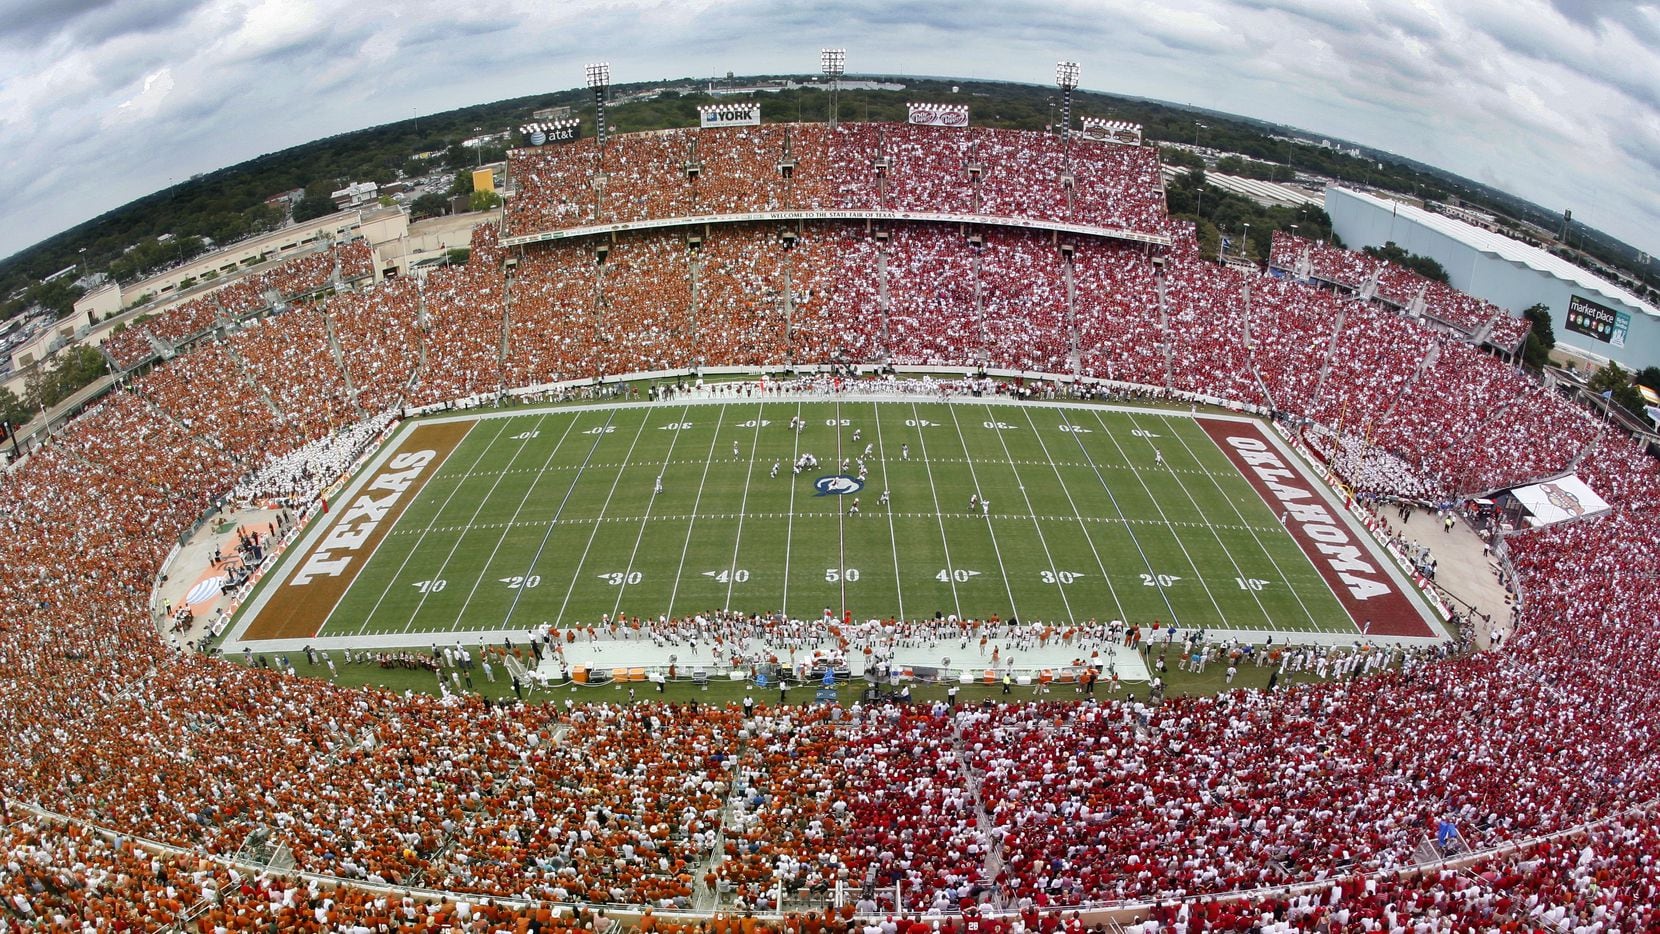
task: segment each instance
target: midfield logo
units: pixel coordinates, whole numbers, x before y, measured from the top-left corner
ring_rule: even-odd
[[[819,478],[813,483],[817,491],[816,496],[837,495],[847,495],[859,492],[865,486],[864,482],[852,476],[844,475],[832,475]]]

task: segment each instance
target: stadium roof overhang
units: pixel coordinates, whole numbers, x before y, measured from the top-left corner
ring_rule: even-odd
[[[1455,218],[1431,212],[1410,204],[1339,186],[1332,186],[1328,191],[1339,191],[1343,195],[1410,222],[1435,231],[1482,254],[1553,277],[1585,291],[1622,304],[1649,317],[1660,318],[1660,311],[1626,289],[1548,252],[1505,235],[1477,227]]]
[[[773,211],[761,212],[674,217],[565,228],[500,238],[501,245],[510,247],[552,241],[631,231],[708,224],[731,224],[756,222],[833,221],[873,220],[899,222],[967,223],[1042,231],[1048,231],[1166,246],[1172,242],[1168,236],[1129,230],[1022,218],[967,214],[889,211]]]

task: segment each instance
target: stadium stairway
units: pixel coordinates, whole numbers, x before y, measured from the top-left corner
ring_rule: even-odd
[[[1063,255],[1062,272],[1066,295],[1066,323],[1069,354],[1068,359],[1068,368],[1073,375],[1078,375],[1081,370],[1081,354],[1076,315],[1076,284],[1071,254]],[[1070,188],[1067,195],[1070,199]]]
[[[990,338],[984,310],[984,293],[983,272],[984,258],[982,250],[976,250],[973,254],[971,264],[974,281],[974,308],[980,346],[981,348],[976,363],[982,366],[990,365],[989,355]],[[978,198],[978,186],[976,185],[976,198]]]
[[[1270,409],[1279,409],[1257,366],[1254,344],[1251,338],[1251,293],[1250,284],[1247,280],[1242,286],[1243,312],[1241,316],[1243,336],[1243,345],[1246,349],[1246,359],[1253,380],[1261,397]]]
[[[223,345],[228,355],[235,363],[240,377],[255,390],[270,411],[280,419],[286,415],[276,403],[260,380],[256,377],[247,362],[237,350],[234,342],[226,341]]]
[[[1315,389],[1310,398],[1310,408],[1317,409],[1331,369],[1332,358],[1335,354],[1338,342],[1345,326],[1348,307],[1347,303],[1339,302],[1335,325],[1327,344]]]
[[[1159,333],[1165,364],[1164,389],[1173,389],[1175,384],[1174,371],[1174,351],[1169,323],[1167,283],[1166,278],[1163,274],[1155,276],[1159,321]]]
[[[325,306],[321,309],[330,355],[341,374],[353,407],[361,416],[367,418],[372,414],[361,404],[359,391],[355,385],[345,361],[344,351],[339,341],[333,318]]]
[[[889,326],[892,306],[889,285],[888,251],[884,248],[878,248],[877,286],[879,306],[881,312],[880,329],[881,350],[884,357],[891,358],[891,343]]]
[[[687,261],[689,291],[688,316],[693,347],[705,346],[700,340],[699,325],[702,308],[701,291],[704,262],[700,253],[689,256]]]
[[[499,330],[499,337],[496,366],[498,371],[503,373],[507,371],[510,355],[510,330],[512,313],[514,277],[503,269],[500,273],[501,287],[503,291],[502,314]]]

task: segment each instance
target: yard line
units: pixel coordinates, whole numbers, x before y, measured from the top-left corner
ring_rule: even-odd
[[[1018,620],[1019,614],[1011,582],[1001,555],[1001,550],[995,530],[991,526],[989,508],[983,512],[986,522],[987,528],[1010,602],[1011,616]],[[966,440],[961,430],[954,406],[947,401],[946,406],[953,419],[953,425],[959,436],[959,442],[963,449],[976,494],[984,501],[985,496],[979,483],[972,456],[968,452]]]
[[[1209,517],[1198,503],[1179,475],[1174,475],[1177,484],[1194,508],[1196,512],[1206,519],[1206,526],[1236,572],[1238,578],[1242,580],[1247,576],[1240,567],[1231,550],[1223,540],[1214,526],[1208,522]],[[1277,630],[1276,622],[1263,603],[1259,594],[1255,591],[1251,591],[1247,589],[1263,616],[1266,629]],[[1142,430],[1132,415],[1126,415],[1135,430]],[[1191,448],[1188,448],[1188,454],[1192,456]],[[1183,446],[1186,447],[1186,442],[1182,441]],[[1313,621],[1311,613],[1309,620]],[[1307,608],[1303,607],[1306,615]],[[1232,500],[1228,498],[1231,505]]]
[[[935,515],[940,531],[947,573],[953,596],[953,607],[956,617],[963,618],[955,577],[955,568],[952,562],[942,514],[941,513],[937,489],[934,484],[930,461],[925,440],[926,432],[922,426],[922,420],[916,404],[912,402],[913,420],[918,424],[917,436],[919,440],[919,452],[929,480],[929,487],[935,506]]]
[[[840,615],[845,616],[847,610],[846,587],[845,534],[845,506],[842,501],[844,497],[836,496],[838,527],[838,563],[839,567],[838,586],[840,595],[839,606]],[[842,449],[841,403],[838,395],[835,404],[836,440],[836,470],[840,472],[843,460]]]
[[[487,492],[479,498],[472,515],[462,527],[459,534],[455,534],[450,548],[438,568],[434,571],[431,580],[443,580],[445,571],[466,537],[466,533],[492,498],[496,489],[507,474],[505,470],[498,474]],[[540,426],[551,413],[542,413],[537,420],[534,427],[523,432],[518,448],[508,463],[514,463],[530,441],[537,436]],[[427,599],[433,591],[429,589],[423,591],[401,632],[410,633]],[[556,453],[578,420],[573,417],[569,421],[565,432],[555,446]]]
[[[1243,527],[1248,530],[1284,583],[1317,630],[1322,627],[1302,598],[1298,589],[1291,586],[1289,578],[1271,551],[1248,522],[1233,497],[1227,496],[1220,483],[1212,473],[1211,480],[1219,492],[1223,492],[1226,499]],[[1197,454],[1183,437],[1172,426],[1171,430],[1196,462],[1200,462]],[[1324,584],[1324,579],[1319,576],[1319,572],[1313,561],[1302,549],[1298,547],[1297,552],[1304,557],[1309,567]],[[1225,457],[1225,452],[1211,439],[1213,446]],[[1168,425],[1172,424],[1167,416],[1160,419]],[[1208,432],[1204,432],[1205,437],[1212,438]]]
[[[685,541],[676,574],[672,584],[668,608],[665,612],[672,617],[674,601],[677,597],[680,582],[692,538],[698,508],[707,481],[708,471],[713,459],[713,453],[720,438],[720,431],[728,405],[720,405],[717,414],[717,423],[705,460],[698,490],[694,498],[691,518],[687,524]],[[619,588],[618,608],[621,604],[622,590],[627,586],[626,579],[624,585]],[[629,568],[632,569],[632,555]]]
[[[582,477],[584,470],[579,468],[548,523],[547,528],[532,557],[529,567],[533,568],[546,547],[561,514]],[[608,410],[606,420],[600,431],[595,432],[595,439],[583,461],[584,468],[589,464],[601,443],[609,434],[608,430],[619,409],[613,408]],[[521,587],[515,591],[503,620],[501,629],[505,630],[523,595],[525,589]]]
[[[788,614],[788,600],[790,559],[793,536],[793,528],[795,493],[797,485],[794,481],[794,465],[800,461],[800,437],[802,432],[798,429],[792,429],[793,438],[792,459],[792,481],[789,487],[790,493],[784,561],[783,590],[780,606],[780,614]],[[796,417],[798,425],[802,416],[803,404],[798,402]]]
[[[747,468],[744,488],[740,504],[739,521],[730,565],[728,569],[728,587],[723,609],[731,609],[733,589],[736,582],[737,564],[742,537],[745,517],[747,513],[747,498],[753,473],[756,452],[759,446],[760,429],[766,404],[759,403],[754,421],[755,427],[751,442],[751,452]]]
[[[1022,410],[1027,418],[1030,427],[1055,475],[1058,484],[1066,496],[1067,500],[1079,522],[1079,527],[1085,538],[1107,585],[1111,596],[1118,609],[1117,619],[1123,620],[1126,614],[1113,584],[1109,573],[1091,535],[1087,531],[1083,516],[1070,492],[1058,467],[1050,456],[1046,443],[1033,418],[1030,409],[1023,406]],[[1065,409],[1058,409],[1062,419],[1071,428]]]
[[[1196,579],[1216,609],[1219,621],[1226,621],[1228,617],[1214,594],[1206,583],[1196,562],[1188,551],[1180,535],[1176,533],[1172,526],[1172,536],[1193,570]],[[1142,471],[1137,470],[1131,472],[1143,488],[1158,513],[1167,526],[1171,525],[1158,499],[1151,491],[1143,477]],[[1099,411],[1095,411],[1095,417],[1103,432],[1124,457],[1126,464],[1131,462],[1114,435],[1106,426]],[[1150,568],[1150,572],[1156,576],[1158,572]],[[1164,589],[1161,585],[1158,589],[1162,592]]]
[[[897,541],[891,505],[884,508],[890,531],[890,541],[894,564],[898,618],[902,620],[906,618],[903,607],[903,590],[899,565]],[[881,467],[884,492],[887,488],[885,450],[882,433],[880,408],[876,402],[872,402],[872,415],[877,436],[877,462]]]
[[[1077,431],[1068,432],[1077,444],[1086,461],[1097,477],[1118,515],[1124,522],[1126,530],[1149,573],[1156,576],[1157,573],[1134,531],[1133,524],[1117,501],[1116,497],[1097,464],[1084,444],[1081,436]],[[1158,587],[1159,596],[1165,603],[1173,625],[1180,622],[1179,616],[1170,600],[1168,593],[1164,588]],[[1066,407],[1057,408],[1066,424],[1073,426]],[[1100,422],[1104,432],[1105,428],[1104,422]]]
[[[323,617],[322,623],[317,628],[316,634],[321,636],[326,629],[328,622],[333,616],[345,598],[351,588],[349,584],[337,597],[327,613]],[[399,531],[396,527],[396,522],[394,522],[394,527],[388,529],[387,533],[382,538],[370,551],[368,556],[365,560],[362,568],[366,569],[373,561],[380,548],[388,541],[395,532]],[[470,436],[472,430],[477,427],[477,422],[472,423],[474,424],[469,425],[467,430],[460,442],[446,454],[443,460],[437,467],[437,471],[441,471],[444,464],[448,462],[449,458],[453,457],[456,450],[458,450],[461,444],[465,443],[466,439]],[[370,616],[365,618],[362,624],[355,635],[363,635],[368,624],[368,620],[372,617],[372,611]],[[455,491],[453,488],[450,493],[443,502],[447,504],[450,498],[454,496]],[[381,599],[384,599],[385,593],[390,590],[390,583],[387,588],[383,592]],[[403,561],[406,565],[410,554],[406,554]],[[436,518],[436,513],[434,519],[429,521],[428,528],[430,529],[432,523]],[[456,486],[458,489],[462,482],[458,480]],[[398,520],[402,519],[403,514],[401,512]],[[411,546],[411,554],[413,551],[415,546]],[[475,458],[474,466],[479,461]],[[376,606],[379,607],[379,600],[377,600]],[[361,568],[358,575],[363,573]],[[411,529],[407,531],[418,531]],[[498,430],[498,437],[501,431]],[[437,473],[433,474],[436,478]],[[400,571],[401,569],[403,565],[400,565]],[[364,481],[367,482],[366,476]],[[420,543],[417,541],[416,546]],[[298,541],[297,537],[294,541]],[[486,450],[489,448],[486,445]],[[397,579],[394,576],[394,581]],[[439,508],[441,512],[442,507]]]
[[[426,536],[435,530],[437,521],[465,483],[463,479],[448,493],[423,530],[418,531],[420,536],[405,556],[364,619],[356,635],[365,635],[383,602],[400,580],[411,559],[424,541]],[[502,435],[513,419],[500,419],[497,434],[481,447],[473,463],[463,477],[470,476],[470,471],[482,461]],[[468,435],[478,426],[476,421],[469,430]],[[365,569],[370,565],[366,562]]]
[[[618,596],[613,608],[612,615],[616,614],[620,608],[624,590],[626,590],[628,574],[632,572],[632,567],[649,520],[658,498],[654,488],[652,496],[648,502],[626,567],[621,582],[617,584]],[[671,443],[659,468],[659,478],[666,473],[679,437],[686,429],[681,426],[686,424],[683,417],[677,424],[671,436]]]
[[[512,516],[505,523],[501,524],[502,532],[457,614],[451,628],[458,631],[462,628],[461,623],[474,597],[490,571],[490,567],[506,539],[510,536],[512,529],[559,449],[557,444],[549,453],[542,466],[526,489]],[[574,426],[574,418],[570,422]]]
[[[1002,429],[994,429],[993,433],[997,436],[1016,480],[1017,486],[1027,505],[1028,513],[1033,513],[1032,520],[1049,568],[1055,579],[1055,585],[1063,603],[1070,624],[1076,621],[1066,591],[1066,585],[1061,582],[1060,569],[1056,564],[1044,534],[1042,524],[1035,514],[1035,509],[1026,490],[1023,478],[1020,474],[1009,449]],[[965,453],[967,451],[965,439]]]
[[[649,410],[642,412],[637,431],[626,454],[622,465],[595,465],[609,469],[614,466],[615,470],[613,482],[599,513],[593,521],[593,528],[581,556],[574,566],[571,580],[558,612],[553,621],[555,625],[563,625],[566,610],[599,530],[601,523],[619,485],[627,464],[649,420]],[[535,566],[534,559],[526,573],[527,578]],[[681,421],[685,418],[686,411],[682,411]]]

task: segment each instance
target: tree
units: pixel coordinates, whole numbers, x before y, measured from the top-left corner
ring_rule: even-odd
[[[1446,284],[1450,283],[1448,275],[1440,263],[1432,258],[1409,253],[1390,240],[1382,248],[1368,247],[1364,249],[1364,253],[1375,258],[1379,258],[1409,269],[1429,279]]]
[[[53,407],[107,372],[107,361],[99,351],[89,346],[80,345],[64,351],[48,364],[42,364],[27,378],[26,403],[31,411]]]
[[[470,195],[474,189],[472,174],[470,169],[464,167],[455,174],[448,192],[449,196],[464,195]]]
[[[314,198],[309,194],[294,205],[292,215],[295,222],[304,222],[334,213],[337,209],[332,199],[326,195],[321,198]]]
[[[447,262],[451,265],[458,265],[465,264],[470,259],[470,248],[455,248],[448,250],[446,257]]]
[[[1174,167],[1203,169],[1204,161],[1199,155],[1188,150],[1170,146],[1160,147],[1160,156],[1163,163]]]
[[[417,220],[433,217],[443,216],[449,212],[449,200],[446,196],[436,193],[426,193],[415,199],[411,206],[411,216]]]
[[[493,191],[475,190],[470,197],[470,209],[475,212],[493,209],[501,205],[502,200],[499,194]]]
[[[0,387],[0,420],[4,421],[15,428],[21,427],[30,421],[34,414],[34,410],[29,407],[26,403],[8,388]]]
[[[1536,370],[1542,368],[1548,363],[1549,353],[1556,343],[1550,312],[1547,306],[1541,303],[1531,306],[1523,311],[1522,316],[1531,323],[1531,329],[1524,343],[1522,350],[1523,360],[1526,366]]]
[[[1640,417],[1644,415],[1644,403],[1640,394],[1632,383],[1631,375],[1616,363],[1611,361],[1592,375],[1587,385],[1592,391],[1609,399],[1616,404]]]

